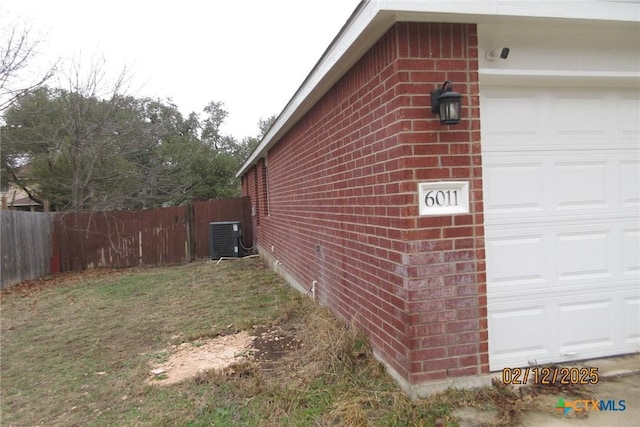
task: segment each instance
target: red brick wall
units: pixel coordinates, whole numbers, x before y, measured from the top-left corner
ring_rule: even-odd
[[[241,191],[243,196],[249,196],[251,200],[252,220],[252,225],[254,232],[254,240],[257,242],[259,238],[259,234],[257,218],[258,218],[257,204],[258,196],[257,173],[257,167],[254,166],[247,171],[242,177]]]
[[[268,153],[269,215],[260,215],[259,244],[283,264],[284,268],[308,289],[317,280],[316,298],[368,334],[376,351],[394,370],[411,383],[477,374],[488,372],[486,312],[476,30],[474,25],[456,24],[399,23],[393,26],[336,84]],[[417,182],[448,180],[469,180],[471,213],[465,216],[418,217]],[[463,122],[454,126],[443,126],[431,112],[429,92],[447,79],[453,81],[455,90],[463,94]],[[267,200],[250,187],[256,173],[259,193],[267,187],[261,184],[263,162],[244,176],[246,190],[261,212]]]

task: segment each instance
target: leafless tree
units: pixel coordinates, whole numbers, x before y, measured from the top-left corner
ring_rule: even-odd
[[[0,27],[0,113],[4,112],[14,101],[31,90],[45,84],[54,74],[57,66],[53,65],[38,73],[33,63],[38,53],[37,49],[41,41],[33,37],[33,31],[31,26],[14,24]]]
[[[126,99],[130,77],[125,67],[111,82],[109,79],[105,58],[92,58],[87,69],[83,69],[82,60],[72,63],[66,75],[68,89],[62,92],[61,100],[65,106],[67,116],[64,125],[64,133],[70,137],[65,148],[71,165],[72,177],[69,188],[71,196],[71,210],[78,211],[89,205],[94,209],[105,209],[114,208],[113,201],[100,196],[96,184],[106,187],[126,175],[126,171],[104,165],[115,165],[119,158],[129,156],[138,149],[132,136],[133,130],[125,127],[116,117],[122,110]]]

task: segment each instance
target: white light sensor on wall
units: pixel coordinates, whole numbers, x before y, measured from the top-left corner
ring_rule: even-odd
[[[498,58],[503,59],[507,59],[508,55],[509,55],[510,49],[507,47],[500,46],[490,51],[486,51],[486,59],[490,61],[492,61]]]

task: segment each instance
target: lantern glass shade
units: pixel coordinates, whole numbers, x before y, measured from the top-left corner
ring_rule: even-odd
[[[432,112],[439,115],[441,124],[456,124],[460,122],[461,104],[462,95],[452,90],[452,85],[450,81],[445,81],[442,86],[442,88],[431,91],[431,96]]]
[[[461,100],[461,95],[457,93],[453,92],[444,92],[439,98],[439,102],[440,104],[439,108],[440,122],[443,124],[456,124],[460,122]]]

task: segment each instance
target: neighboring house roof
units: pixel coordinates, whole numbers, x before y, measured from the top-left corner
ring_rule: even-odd
[[[6,198],[6,202],[8,206],[14,207],[35,206],[40,206],[40,204],[36,202],[29,198],[27,194],[24,190],[11,187],[8,191],[7,191],[0,194],[1,196]]]
[[[17,207],[37,206],[41,206],[41,204],[30,199],[28,193],[22,188],[14,183],[9,182],[6,191],[0,191],[0,197],[4,197],[8,206]],[[14,170],[15,176],[19,179],[23,179],[28,180],[29,175],[32,173],[32,165],[28,163],[18,167]]]
[[[395,22],[435,22],[500,24],[507,22],[512,23],[522,20],[540,19],[566,22],[568,24],[572,21],[600,23],[612,22],[638,24],[640,20],[640,2],[627,0],[537,1],[509,0],[505,1],[453,0],[449,1],[435,0],[373,0],[361,2],[329,46],[253,152],[235,176],[240,177],[261,158],[265,157],[267,152],[320,99]],[[632,78],[637,78],[638,70],[634,70]]]
[[[40,204],[27,197],[23,198],[17,199],[12,202],[11,201],[11,206],[17,207],[32,206],[40,206]]]

